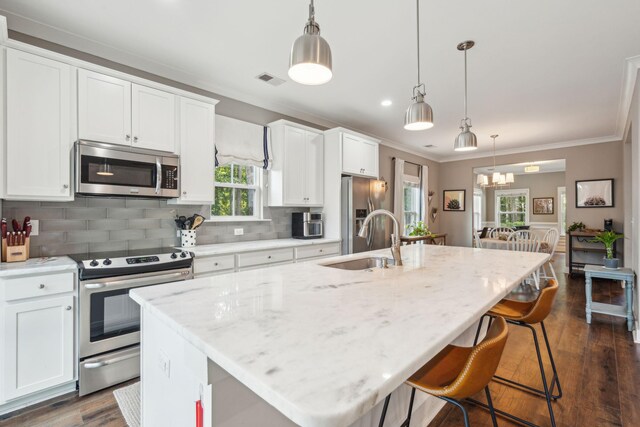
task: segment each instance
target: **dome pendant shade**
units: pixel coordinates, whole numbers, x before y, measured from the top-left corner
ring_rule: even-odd
[[[425,130],[433,127],[433,111],[429,104],[425,103],[422,95],[419,95],[414,98],[414,102],[410,105],[405,114],[404,128],[407,130]]]
[[[457,137],[455,141],[454,148],[455,151],[468,151],[477,149],[477,139],[475,134],[469,130],[470,125],[464,122],[464,125],[460,128],[462,131]]]
[[[296,39],[292,46],[290,54],[288,76],[296,82],[307,85],[320,85],[326,83],[332,79],[332,58],[330,46],[325,39],[320,36],[320,26],[315,22],[314,13],[313,0],[309,8],[309,19],[304,29],[304,34]]]

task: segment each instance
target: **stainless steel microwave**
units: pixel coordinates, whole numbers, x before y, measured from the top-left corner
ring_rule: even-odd
[[[179,198],[179,156],[173,154],[151,150],[130,148],[125,146],[85,141],[77,141],[75,145],[76,193],[90,195],[113,195],[166,198]]]

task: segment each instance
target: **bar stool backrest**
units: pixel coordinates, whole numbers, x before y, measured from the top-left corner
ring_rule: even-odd
[[[538,252],[540,244],[539,238],[527,230],[520,230],[512,233],[509,237],[507,241],[507,246],[509,250],[516,251],[534,252]]]
[[[535,302],[527,313],[519,320],[525,323],[532,324],[538,323],[545,320],[550,313],[559,287],[558,282],[552,279],[548,281],[548,285],[543,289]]]
[[[446,396],[453,399],[463,399],[471,396],[483,390],[491,380],[496,371],[502,355],[508,336],[508,329],[506,321],[501,317],[495,317],[488,332],[483,341],[474,347],[467,359],[464,367],[454,382],[446,387]]]
[[[497,227],[492,229],[489,233],[489,237],[491,238],[498,239],[501,234],[505,234],[509,235],[513,233],[515,230],[511,228],[507,227]]]

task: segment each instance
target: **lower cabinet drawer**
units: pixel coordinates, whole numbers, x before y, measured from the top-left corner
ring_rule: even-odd
[[[340,255],[340,243],[332,243],[328,244],[320,244],[301,247],[295,248],[296,256],[296,260],[303,259],[336,255]]]
[[[289,248],[290,249],[281,249],[260,251],[256,252],[242,253],[237,255],[237,267],[240,268],[261,265],[276,263],[280,263],[293,260],[293,249]]]
[[[75,288],[74,283],[74,272],[65,272],[63,273],[25,277],[11,278],[0,280],[0,284],[4,286],[4,300],[9,301],[28,298],[52,295],[68,292],[72,292]]]
[[[231,255],[226,255],[206,257],[198,258],[197,256],[194,260],[194,274],[198,275],[201,274],[226,270],[233,270],[235,267],[235,257],[232,253]]]

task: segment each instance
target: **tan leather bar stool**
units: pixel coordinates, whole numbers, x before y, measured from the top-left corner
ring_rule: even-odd
[[[508,336],[508,329],[505,320],[497,316],[493,321],[486,336],[481,343],[473,347],[448,346],[410,377],[405,383],[412,387],[411,398],[409,405],[408,416],[400,427],[409,427],[416,388],[446,401],[460,408],[463,414],[465,426],[470,426],[467,411],[459,401],[477,393],[484,388],[494,427],[497,422],[488,385],[496,371]],[[379,426],[383,426],[390,398],[390,394],[385,400]]]
[[[493,377],[504,384],[516,386],[526,391],[545,397],[549,411],[551,426],[556,426],[552,405],[552,401],[562,397],[562,391],[544,323],[551,311],[554,300],[558,290],[558,283],[554,280],[549,280],[546,287],[542,289],[537,299],[531,302],[523,302],[504,299],[495,306],[488,312],[488,316],[498,316],[505,319],[510,324],[528,328],[532,334],[544,390],[540,390],[524,384],[497,375]],[[537,333],[533,325],[540,324],[549,359],[552,367],[553,375],[550,386],[546,379]],[[536,425],[496,408],[494,412],[528,426],[537,427]],[[473,403],[488,408],[486,404],[469,399]],[[553,394],[556,386],[559,394]],[[481,320],[479,328],[483,325]]]

